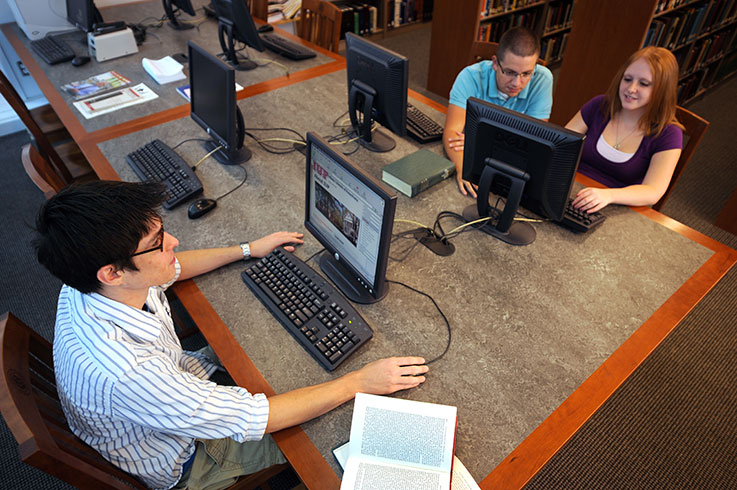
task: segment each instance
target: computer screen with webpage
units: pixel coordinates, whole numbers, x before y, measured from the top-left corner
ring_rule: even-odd
[[[336,262],[326,267],[345,266],[358,281],[359,286],[365,289],[374,297],[385,290],[384,279],[396,197],[377,182],[313,136],[310,140],[308,155],[306,226],[326,248],[330,254],[323,254]],[[321,260],[321,266],[328,276],[332,279]],[[349,299],[361,302],[352,298],[350,294],[343,291]],[[334,280],[342,291],[342,286]]]

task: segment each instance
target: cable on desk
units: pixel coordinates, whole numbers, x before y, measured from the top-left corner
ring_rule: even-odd
[[[237,186],[218,197],[213,200],[218,201],[223,198],[240,188],[246,181],[248,176],[247,173],[247,169],[240,164],[236,165],[233,165],[242,169],[243,171],[243,177],[241,181]]]
[[[296,150],[294,145],[297,144],[306,145],[306,140],[299,132],[293,129],[280,127],[278,128],[246,128],[246,134],[262,147],[265,150],[270,153],[277,154],[283,154],[290,153]],[[276,138],[272,138],[258,139],[257,137],[250,133],[252,131],[286,131],[294,134],[300,139]],[[271,142],[288,142],[292,144],[291,146],[285,148],[269,144]]]
[[[401,282],[388,279],[385,280],[389,283],[400,285],[410,290],[426,297],[430,299],[433,304],[442,317],[446,325],[448,334],[447,343],[445,348],[442,353],[438,356],[429,361],[426,361],[426,364],[431,364],[441,359],[448,351],[451,344],[451,327],[449,322],[446,316],[432,296],[426,293],[408,285]]]
[[[190,138],[182,141],[178,143],[174,146],[173,145],[172,150],[174,150],[183,144],[188,142],[195,141],[204,142],[202,143],[209,141],[209,139],[203,138]]]
[[[315,257],[325,251],[326,250],[324,247],[322,248],[308,258],[309,259],[304,260],[304,263],[306,263],[310,261]]]

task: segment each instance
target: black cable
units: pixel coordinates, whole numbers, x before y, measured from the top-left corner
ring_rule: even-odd
[[[196,141],[205,142],[209,141],[208,139],[204,138],[190,138],[182,141],[177,144],[173,147],[172,146],[172,150],[174,150],[183,144],[192,141]]]
[[[246,168],[239,164],[235,165],[243,170],[243,177],[240,183],[235,187],[224,194],[214,199],[216,201],[218,201],[223,198],[230,194],[241,187],[246,181],[247,179],[247,172]]]
[[[297,131],[290,128],[278,127],[280,128],[246,128],[246,135],[250,137],[266,151],[273,154],[285,154],[297,151],[292,142],[290,147],[282,147],[275,145],[270,142],[263,142],[250,133],[250,131],[286,131],[295,134],[299,139],[302,142],[306,145],[306,139]],[[288,143],[287,141],[282,143]]]
[[[438,356],[431,360],[426,362],[427,365],[431,364],[441,359],[448,351],[451,344],[451,327],[449,322],[446,316],[441,309],[433,297],[426,293],[412,287],[401,282],[388,279],[385,280],[389,283],[400,285],[421,295],[425,296],[430,299],[435,307],[442,317],[445,322],[447,329],[448,334],[448,338],[446,346],[442,353]]]
[[[319,250],[308,258],[302,262],[306,263],[310,261],[315,257],[325,251],[325,248],[322,248]]]

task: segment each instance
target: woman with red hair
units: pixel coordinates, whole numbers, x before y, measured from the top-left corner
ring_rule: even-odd
[[[651,205],[657,202],[667,189],[681,152],[683,127],[675,118],[677,95],[678,65],[672,53],[666,49],[658,47],[646,47],[632,54],[613,79],[607,93],[590,99],[565,127],[587,135],[579,167],[580,172],[607,186],[607,189],[585,188],[578,193],[573,202],[575,207],[591,212],[598,211],[610,203],[629,205]]]

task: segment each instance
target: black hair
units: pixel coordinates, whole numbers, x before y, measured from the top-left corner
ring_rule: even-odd
[[[132,261],[131,255],[135,252],[141,239],[150,232],[152,224],[160,220],[159,208],[164,199],[164,188],[160,184],[105,181],[96,181],[67,187],[41,206],[36,221],[37,236],[34,241],[38,261],[64,283],[84,293],[98,292],[101,286],[96,274],[101,267],[112,264],[119,270],[138,270]]]
[[[522,57],[534,56],[539,56],[540,52],[540,42],[538,37],[529,29],[525,27],[515,27],[506,31],[501,37],[497,51],[497,57],[503,60],[508,51],[515,55]]]

